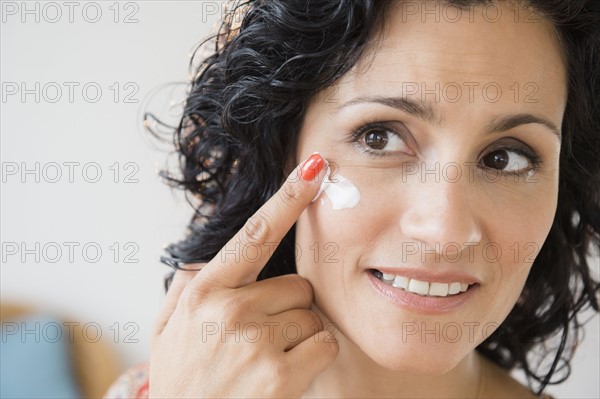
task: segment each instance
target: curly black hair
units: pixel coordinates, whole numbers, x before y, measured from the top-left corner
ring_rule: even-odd
[[[334,84],[377,42],[386,13],[394,0],[332,0],[240,1],[233,2],[215,35],[199,44],[190,62],[191,79],[182,117],[173,134],[173,140],[180,163],[178,177],[165,170],[161,174],[170,185],[184,190],[194,212],[184,239],[166,247],[169,255],[186,263],[210,260],[244,224],[246,220],[278,190],[286,176],[286,161],[295,151],[298,134],[308,104],[316,93]],[[480,353],[507,370],[522,367],[533,389],[533,380],[537,381],[539,394],[549,385],[563,382],[570,375],[570,362],[581,331],[580,312],[587,307],[599,311],[600,284],[593,273],[592,255],[600,246],[600,50],[600,2],[595,0],[529,0],[527,4],[554,25],[566,56],[568,79],[568,98],[562,128],[563,135],[560,159],[558,206],[550,232],[533,264],[521,297],[501,326],[477,348]],[[292,227],[259,275],[258,280],[296,272],[294,252],[295,231]],[[494,0],[447,0],[451,5],[461,8],[487,3]],[[550,358],[549,367],[543,371],[542,361],[533,362],[531,354],[541,349],[542,358]],[[214,47],[196,63],[201,50],[214,43]],[[557,341],[556,349],[542,344]]]

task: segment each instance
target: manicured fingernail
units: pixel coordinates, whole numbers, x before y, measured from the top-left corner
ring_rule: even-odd
[[[325,165],[325,161],[317,151],[308,158],[302,166],[300,172],[300,176],[302,180],[306,181],[310,181],[316,178]]]
[[[311,203],[315,202],[320,195],[321,195],[325,188],[325,184],[327,183],[330,173],[330,169],[329,164],[327,160],[325,160],[325,163],[326,171],[320,186],[319,190],[315,196],[312,200]]]

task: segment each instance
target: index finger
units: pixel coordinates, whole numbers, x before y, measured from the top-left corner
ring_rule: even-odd
[[[236,233],[208,264],[194,278],[191,283],[194,288],[204,289],[225,288],[237,288],[254,282],[275,249],[292,226],[317,193],[328,168],[328,162],[316,151],[309,158],[294,169],[280,188],[259,210],[248,219],[242,229]]]

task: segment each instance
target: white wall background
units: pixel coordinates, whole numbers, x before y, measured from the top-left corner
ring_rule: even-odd
[[[160,89],[167,82],[186,82],[190,54],[197,42],[207,36],[218,17],[220,2],[199,2],[193,1],[77,2],[69,22],[69,8],[62,2],[19,2],[2,2],[1,59],[2,100],[1,107],[1,152],[3,169],[1,229],[3,247],[1,275],[2,300],[22,301],[60,312],[83,322],[98,323],[106,340],[115,341],[116,322],[121,333],[114,344],[120,352],[123,368],[148,358],[150,328],[163,299],[162,279],[169,268],[157,262],[164,245],[182,236],[191,210],[177,191],[173,192],[159,180],[156,171],[164,166],[167,154],[142,128],[142,112],[149,108],[169,117],[169,106],[183,99],[182,85]],[[32,254],[21,258],[21,242],[28,250],[39,243],[41,255],[38,262]],[[35,91],[35,83],[39,81],[38,99],[33,92],[22,97],[22,89]],[[78,243],[71,258],[66,242]],[[39,173],[21,174],[25,168],[34,170],[37,162]],[[19,253],[11,255],[12,242],[19,245]],[[54,263],[57,245],[62,249],[62,256]],[[96,18],[96,9],[102,10],[98,23],[87,22]],[[57,17],[57,9],[63,14],[57,23],[49,22]],[[62,96],[57,102],[57,86],[61,88]],[[53,184],[58,170],[63,176]],[[72,179],[69,175],[69,162],[73,167]],[[74,86],[71,103],[69,85]],[[102,91],[96,103],[97,87]],[[96,174],[99,169],[101,176],[95,184]],[[102,252],[99,257],[94,249],[99,247]],[[16,84],[19,92],[12,96]],[[18,168],[13,176],[10,168]],[[135,326],[123,327],[131,321]]]
[[[162,246],[182,236],[190,211],[180,194],[171,192],[157,177],[156,170],[165,164],[166,154],[141,128],[141,113],[148,108],[175,119],[178,107],[169,112],[169,107],[182,99],[181,85],[160,89],[165,83],[187,80],[189,55],[197,42],[209,33],[222,8],[219,1],[194,1],[76,2],[70,7],[63,2],[3,1],[1,31],[1,160],[2,164],[1,223],[2,246],[1,300],[29,303],[86,323],[98,323],[105,339],[118,351],[123,369],[148,358],[150,330],[163,299],[162,279],[168,269],[157,262]],[[599,376],[599,320],[596,316],[588,325],[586,339],[575,360],[572,378],[562,386],[552,388],[548,391],[558,397],[600,397]],[[37,245],[39,249],[36,254],[22,252]],[[57,87],[61,88],[61,97],[57,100]],[[95,182],[97,170],[102,174]],[[97,99],[97,86],[102,92]]]

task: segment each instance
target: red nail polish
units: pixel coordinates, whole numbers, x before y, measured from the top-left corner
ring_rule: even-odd
[[[315,178],[323,168],[325,164],[324,159],[317,153],[315,153],[309,157],[303,165],[300,171],[300,176],[304,181],[309,181]]]

